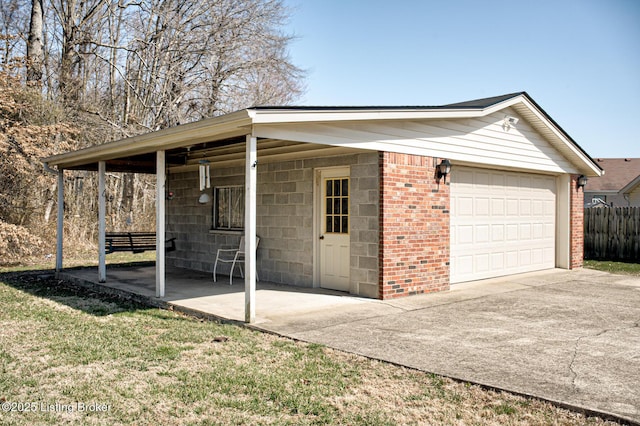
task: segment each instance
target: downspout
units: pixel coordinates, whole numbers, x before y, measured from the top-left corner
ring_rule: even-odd
[[[56,264],[55,268],[56,276],[62,271],[63,265],[63,231],[64,209],[64,169],[60,169],[56,170],[51,168],[47,162],[43,162],[44,171],[50,173],[57,175],[58,180],[57,185],[58,186],[57,197],[58,204],[57,213],[56,248]]]

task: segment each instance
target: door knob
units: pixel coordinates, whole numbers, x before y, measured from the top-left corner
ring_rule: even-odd
[[[318,238],[321,240],[324,240],[324,235],[322,235]]]

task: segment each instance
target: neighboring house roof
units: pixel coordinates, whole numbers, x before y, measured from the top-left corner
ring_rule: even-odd
[[[631,193],[635,189],[640,187],[640,176],[639,174],[637,178],[632,181],[621,190],[622,193],[625,194]]]
[[[572,169],[587,176],[598,176],[602,174],[601,168],[525,91],[505,95],[439,106],[319,106],[258,106],[228,114],[124,139],[50,157],[43,160],[47,166],[56,166],[62,169],[96,169],[98,161],[109,161],[111,167],[121,167],[121,171],[136,167],[151,169],[156,159],[149,155],[160,150],[182,149],[187,150],[198,144],[224,143],[234,138],[238,143],[247,133],[257,137],[322,144],[337,147],[349,146],[395,152],[413,152],[420,140],[413,141],[415,146],[403,146],[391,140],[383,140],[372,143],[353,143],[348,139],[329,136],[304,139],[300,126],[311,127],[320,132],[325,131],[327,124],[336,126],[341,123],[372,123],[393,120],[443,120],[485,117],[509,109],[516,112],[558,152],[573,165]],[[435,150],[428,154],[440,157],[446,153]],[[452,154],[464,158],[464,153]]]
[[[598,158],[594,160],[606,173],[599,177],[593,177],[589,179],[585,187],[585,191],[591,193],[606,192],[627,193],[634,189],[640,182],[640,158]]]

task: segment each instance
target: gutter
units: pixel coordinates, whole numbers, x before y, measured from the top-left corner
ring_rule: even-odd
[[[43,162],[44,171],[53,174],[58,175],[59,171],[50,167],[48,163],[49,162]]]

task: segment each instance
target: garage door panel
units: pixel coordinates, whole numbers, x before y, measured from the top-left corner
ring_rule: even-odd
[[[526,200],[520,200],[519,203],[519,207],[520,207],[519,211],[519,215],[522,216],[530,216],[531,214],[531,200],[528,200],[524,199]]]
[[[518,251],[516,250],[512,250],[514,251],[509,251],[505,252],[505,257],[506,261],[505,270],[511,270],[515,269],[518,265]]]
[[[544,204],[542,200],[533,200],[532,203],[532,214],[535,216],[539,217],[544,214]]]
[[[555,224],[553,223],[547,223],[545,224],[544,225],[544,234],[545,238],[549,239],[551,238],[555,238]]]
[[[474,201],[472,197],[462,197],[456,202],[460,217],[466,216],[473,217],[473,205]]]
[[[475,238],[474,242],[477,243],[485,243],[489,242],[490,238],[489,237],[489,225],[479,225],[473,228],[475,228]]]
[[[531,264],[531,250],[527,249],[524,249],[519,251],[519,265],[517,266],[525,267],[525,268]]]
[[[490,202],[489,198],[483,198],[479,197],[475,199],[475,206],[474,217],[481,216],[488,216],[490,212],[489,206]]]
[[[544,256],[542,261],[546,264],[544,265],[552,263],[555,265],[555,250],[551,248],[545,248],[543,251]]]
[[[505,213],[505,199],[501,198],[495,198],[491,199],[491,215],[494,216],[503,216]]]
[[[518,225],[516,224],[507,224],[506,227],[507,232],[506,239],[508,241],[517,241],[519,240],[518,235]]]
[[[479,272],[486,272],[490,270],[490,255],[488,254],[482,254],[475,256],[475,270]]]
[[[491,265],[492,269],[504,269],[505,265],[505,254],[503,253],[492,253],[491,256]]]
[[[451,179],[451,282],[454,283],[555,267],[555,178],[549,176],[514,172],[489,171],[483,169],[457,168]]]
[[[462,275],[463,274],[472,274],[474,269],[473,266],[473,260],[474,262],[473,256],[469,255],[467,256],[459,256],[456,260],[456,266]]]
[[[499,242],[504,242],[505,238],[505,226],[502,224],[495,224],[491,225],[491,233],[492,239],[491,237],[492,242],[496,243]]]

